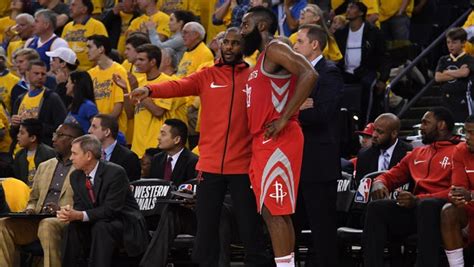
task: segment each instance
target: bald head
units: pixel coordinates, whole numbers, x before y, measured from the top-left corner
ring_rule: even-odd
[[[395,115],[391,113],[385,113],[378,116],[374,122],[374,132],[372,136],[373,146],[380,149],[384,150],[392,146],[396,142],[401,125],[399,118]]]

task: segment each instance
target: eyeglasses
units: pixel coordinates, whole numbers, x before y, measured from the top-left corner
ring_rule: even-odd
[[[64,136],[66,137],[75,138],[74,136],[62,133],[60,133],[54,132],[53,134],[53,138],[60,138]]]

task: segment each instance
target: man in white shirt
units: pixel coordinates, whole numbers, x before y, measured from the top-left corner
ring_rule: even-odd
[[[385,41],[382,32],[377,28],[369,23],[365,23],[365,19],[367,12],[367,6],[361,2],[353,2],[348,5],[346,13],[346,17],[349,22],[348,26],[335,32],[334,35],[339,48],[344,57],[337,64],[343,72],[344,84],[360,84],[362,87],[360,106],[360,117],[364,124],[369,121],[372,121],[373,117],[367,116],[369,104],[370,94],[371,90],[374,90],[374,103],[378,103],[383,95],[385,84],[389,76],[389,70],[387,67],[385,47]],[[377,110],[372,112],[372,114],[377,114]]]

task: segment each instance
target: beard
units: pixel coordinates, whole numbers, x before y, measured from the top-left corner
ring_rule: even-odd
[[[426,145],[429,144],[434,143],[436,141],[437,137],[436,131],[433,131],[433,132],[422,134],[422,143]]]
[[[258,31],[257,27],[254,27],[254,28],[250,33],[245,36],[242,36],[242,54],[245,56],[250,56],[259,48],[261,43],[262,43],[262,38],[259,31]]]

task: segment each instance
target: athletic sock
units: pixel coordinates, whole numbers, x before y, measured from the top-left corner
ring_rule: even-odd
[[[295,265],[294,253],[293,252],[289,255],[281,257],[277,257],[275,258],[275,262],[277,267],[294,267]]]
[[[460,249],[450,250],[445,250],[449,264],[450,267],[462,267],[464,266],[463,249],[464,248],[458,248]]]

